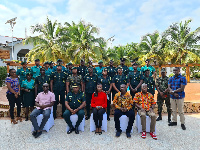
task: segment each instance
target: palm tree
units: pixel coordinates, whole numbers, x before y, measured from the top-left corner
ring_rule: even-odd
[[[39,58],[41,62],[48,61],[46,60],[56,61],[58,58],[63,59],[67,59],[66,57],[66,53],[62,47],[60,46],[63,46],[59,43],[60,39],[59,36],[57,36],[60,29],[61,28],[57,28],[56,30],[56,26],[60,26],[58,25],[56,20],[53,24],[47,17],[47,23],[43,25],[39,25],[39,24],[36,25],[31,27],[31,28],[34,34],[36,32],[40,33],[40,35],[33,37],[28,37],[24,42],[25,44],[32,43],[33,43],[34,47],[33,49],[29,51],[26,56],[27,56],[28,60],[29,61],[33,62],[36,58]]]
[[[66,52],[70,57],[71,55],[71,59],[74,63],[78,63],[82,58],[86,60],[87,61],[90,59],[94,59],[92,60],[97,61],[103,58],[105,59],[106,57],[107,56],[103,55],[105,53],[106,41],[101,37],[97,38],[96,36],[97,36],[99,32],[97,27],[95,27],[91,24],[89,23],[87,24],[83,21],[81,21],[77,24],[76,25],[73,21],[71,25],[67,22],[65,22],[65,26],[63,29],[62,35],[68,34],[67,35],[69,36],[70,40],[70,42],[66,45],[65,46],[67,50]]]
[[[175,23],[170,26],[164,33],[169,40],[169,43],[167,44],[165,49],[167,49],[168,53],[168,54],[171,58],[171,63],[182,64],[184,63],[195,62],[197,63],[200,59],[200,45],[196,44],[198,43],[200,39],[199,35],[200,31],[200,27],[199,27],[194,31],[190,32],[191,28],[189,27],[189,23],[193,20],[186,20],[183,24],[182,20],[181,23]]]
[[[159,65],[164,64],[166,63],[165,50],[163,49],[165,46],[167,42],[165,35],[160,35],[158,31],[155,31],[155,32],[151,34],[147,34],[144,36],[143,36],[139,47],[140,47],[141,52],[140,52],[141,54],[139,59],[144,63],[147,58],[149,59],[153,59],[155,63],[156,61],[158,64]]]

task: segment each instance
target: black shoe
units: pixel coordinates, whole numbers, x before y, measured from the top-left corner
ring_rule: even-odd
[[[53,116],[54,120],[58,117],[57,116]]]
[[[78,127],[75,127],[75,133],[78,134],[79,134],[79,132]]]
[[[131,138],[130,132],[127,132],[126,134],[127,138]]]
[[[28,117],[26,117],[25,121],[28,121]]]
[[[87,120],[91,117],[88,116],[86,116],[85,119]]]
[[[170,126],[177,126],[177,122],[171,122],[167,125]]]
[[[35,138],[38,138],[42,133],[42,131],[38,132],[37,133],[35,136]]]
[[[184,124],[181,124],[182,129],[185,130],[186,130],[186,128]]]
[[[37,131],[33,131],[32,134],[35,138],[35,135],[36,137]]]
[[[67,133],[68,134],[72,133],[74,130],[73,126],[72,128],[71,126],[69,130]]]
[[[168,123],[170,123],[171,122],[171,118],[168,118]]]
[[[122,133],[117,131],[116,133],[116,137],[119,137],[121,134]]]
[[[160,116],[155,120],[158,121],[162,120],[162,116],[161,118]]]
[[[110,118],[108,116],[107,120],[110,121]]]

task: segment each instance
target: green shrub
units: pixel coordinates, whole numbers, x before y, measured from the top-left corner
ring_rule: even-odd
[[[4,66],[0,66],[0,88],[3,84],[5,79],[6,79],[7,75],[7,68]]]

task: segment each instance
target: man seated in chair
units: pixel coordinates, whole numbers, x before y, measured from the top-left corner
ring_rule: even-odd
[[[117,131],[116,133],[116,137],[119,137],[121,134],[122,130],[120,128],[120,122],[119,118],[123,115],[125,115],[130,118],[129,119],[128,126],[126,130],[126,134],[127,138],[131,138],[131,137],[130,133],[134,122],[135,116],[135,114],[133,110],[132,109],[133,102],[132,97],[127,91],[126,85],[125,84],[121,84],[120,87],[120,92],[116,93],[114,98],[113,103],[114,104],[116,109],[115,108],[114,119],[115,123],[115,127]]]
[[[63,116],[70,129],[69,130],[67,133],[68,134],[73,133],[71,132],[75,130],[76,135],[77,134],[79,134],[79,132],[78,128],[81,123],[83,119],[85,114],[83,108],[85,107],[86,103],[85,97],[84,93],[79,91],[79,87],[80,88],[77,83],[72,84],[73,92],[69,92],[67,95],[65,103],[66,108],[67,108],[64,113]],[[78,121],[76,122],[75,129],[74,128],[70,119],[70,116],[74,114],[77,114],[78,116]]]
[[[135,105],[138,109],[138,113],[141,118],[142,132],[142,138],[146,138],[146,115],[148,115],[151,119],[150,130],[150,134],[153,139],[157,140],[157,138],[155,134],[154,135],[155,130],[156,118],[156,116],[153,110],[156,103],[152,94],[148,92],[147,91],[147,84],[143,83],[141,87],[142,91],[135,94],[135,96],[133,100],[135,104]]]
[[[51,112],[51,108],[54,104],[55,100],[55,96],[54,93],[50,92],[49,89],[49,85],[48,83],[44,83],[43,86],[43,92],[40,92],[37,96],[35,100],[35,103],[36,107],[32,112],[30,115],[30,119],[34,128],[34,130],[32,134],[35,138],[39,137],[42,133],[42,131],[46,123],[50,117]],[[43,118],[40,126],[38,126],[37,120],[37,116],[41,114],[43,114]]]

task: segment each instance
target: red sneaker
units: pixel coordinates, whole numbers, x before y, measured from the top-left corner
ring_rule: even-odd
[[[156,135],[152,132],[150,132],[151,137],[156,140],[157,140],[157,139]]]
[[[144,131],[143,130],[142,135],[141,137],[145,139],[146,137],[146,132]]]

